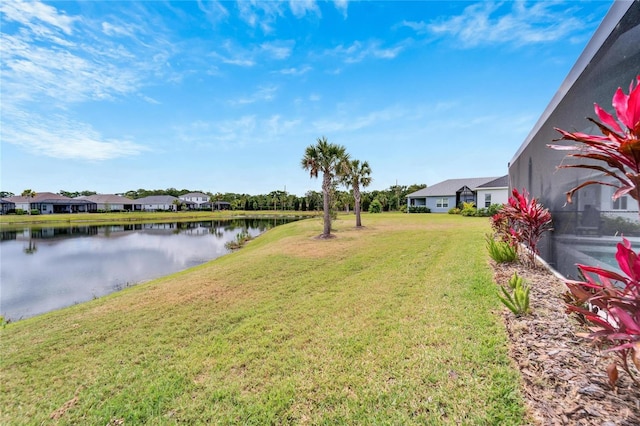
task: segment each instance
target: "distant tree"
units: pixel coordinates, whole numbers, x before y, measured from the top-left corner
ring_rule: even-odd
[[[322,178],[324,225],[323,232],[321,238],[331,238],[330,193],[334,181],[341,171],[340,166],[346,157],[346,148],[340,145],[329,143],[325,136],[317,139],[316,144],[308,146],[301,161],[302,168],[310,172],[310,178],[317,178],[319,173],[322,173]]]
[[[367,161],[361,162],[356,159],[343,162],[343,175],[342,179],[343,183],[352,189],[354,200],[354,207],[356,218],[356,227],[361,227],[361,198],[360,187],[368,187],[372,181],[371,174],[371,169]]]
[[[383,207],[381,202],[376,198],[370,203],[368,212],[369,211],[371,213],[379,213],[381,212]]]
[[[28,209],[27,208],[29,216],[31,213],[31,200],[37,196],[37,193],[34,191],[30,189],[25,189],[21,194],[21,196],[30,199]]]
[[[0,191],[0,198],[13,197],[14,195],[14,193],[6,191]]]

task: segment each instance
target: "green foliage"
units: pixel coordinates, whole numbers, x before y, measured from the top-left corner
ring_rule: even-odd
[[[428,207],[424,206],[410,206],[408,212],[411,213],[430,213],[431,211]]]
[[[19,209],[15,209],[15,214],[18,215],[25,215],[27,212],[23,209],[17,208]]]
[[[448,214],[450,214],[457,215],[461,213],[461,209],[457,207],[454,207],[448,210]]]
[[[235,240],[230,241],[225,243],[225,247],[229,250],[236,250],[243,247],[246,243],[253,238],[245,228],[244,230],[237,234]]]
[[[640,224],[637,223],[625,218],[617,216],[618,217],[609,217],[603,216],[602,219],[603,220],[602,227],[602,234],[607,235],[623,235],[628,237],[631,236],[640,236]]]
[[[381,213],[382,211],[382,203],[376,198],[370,203],[368,211],[370,212],[368,213]]]
[[[475,216],[480,217],[489,217],[493,216],[497,213],[499,212],[503,205],[499,204],[492,204],[487,208],[481,208],[477,210]]]
[[[476,210],[475,203],[473,202],[466,202],[462,203],[461,215],[469,217],[470,216],[475,216],[476,214]]]
[[[490,256],[495,262],[500,263],[508,263],[513,262],[517,260],[517,251],[516,247],[504,241],[496,241],[492,236],[487,236],[487,248]]]
[[[31,209],[30,214],[33,215],[39,215],[40,213],[41,212],[37,209]]]
[[[514,315],[519,316],[529,313],[530,293],[530,287],[525,283],[523,278],[519,276],[516,271],[509,281],[508,288],[501,286],[501,290],[502,294],[498,294],[499,298],[506,307],[514,313]]]

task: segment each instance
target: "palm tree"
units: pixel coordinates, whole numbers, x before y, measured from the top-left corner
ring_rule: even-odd
[[[318,178],[318,173],[322,173],[323,206],[324,214],[324,229],[321,238],[331,238],[330,196],[330,192],[335,179],[341,174],[341,164],[348,158],[345,147],[340,145],[329,143],[325,136],[317,139],[316,144],[308,146],[301,161],[302,168],[310,172],[310,177]]]
[[[356,159],[343,162],[343,176],[342,180],[344,184],[352,189],[355,202],[354,207],[356,218],[356,228],[362,227],[361,218],[361,199],[360,186],[367,187],[372,182],[371,173],[371,169],[367,161],[360,163],[360,161]]]
[[[25,189],[21,194],[22,197],[25,197],[29,199],[32,199],[37,195],[36,192],[30,189]],[[29,200],[28,207],[28,213],[30,216],[31,212],[31,203]]]

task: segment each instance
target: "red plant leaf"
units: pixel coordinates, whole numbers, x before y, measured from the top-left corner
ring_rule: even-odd
[[[598,267],[595,267],[579,264],[576,266],[584,272],[591,272],[598,275],[598,276],[603,277],[609,278],[614,280],[626,283],[627,279],[621,275],[615,272],[606,270]]]
[[[615,316],[620,325],[625,329],[628,334],[638,335],[640,338],[640,324],[636,323],[633,317],[624,310],[616,306],[609,308],[610,313]]]
[[[594,109],[596,113],[601,120],[615,131],[621,133],[622,133],[622,130],[616,121],[613,116],[603,109],[596,103],[594,105]]]

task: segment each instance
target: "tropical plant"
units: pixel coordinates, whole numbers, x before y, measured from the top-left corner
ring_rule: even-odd
[[[500,263],[508,263],[516,261],[518,256],[516,246],[504,241],[499,241],[495,240],[492,236],[488,235],[487,238],[487,248],[490,256],[495,262]]]
[[[310,172],[310,177],[317,178],[319,173],[322,173],[323,207],[323,216],[324,224],[323,231],[321,238],[331,238],[330,194],[335,179],[341,174],[341,165],[347,155],[345,146],[329,143],[325,136],[317,139],[316,144],[308,146],[301,161],[301,167]]]
[[[567,201],[571,202],[572,195],[580,189],[586,186],[596,184],[611,186],[617,188],[613,195],[614,200],[627,194],[637,201],[640,201],[640,127],[640,74],[636,79],[636,85],[631,81],[628,96],[619,87],[612,98],[612,105],[616,114],[617,120],[597,104],[594,105],[595,112],[601,121],[591,118],[586,118],[600,129],[603,135],[591,135],[579,132],[568,132],[561,129],[555,128],[562,136],[559,140],[566,140],[578,142],[582,145],[565,146],[561,145],[549,145],[552,149],[560,150],[577,151],[566,156],[574,158],[592,160],[606,164],[606,166],[589,163],[567,164],[561,164],[558,168],[583,168],[601,172],[606,176],[613,178],[617,183],[599,180],[588,180],[581,183],[567,192]]]
[[[21,194],[22,197],[27,197],[25,198],[31,199],[35,198],[37,195],[38,194],[34,191],[30,189],[25,189]],[[29,200],[29,205],[27,209],[26,209],[29,213],[31,215],[34,209],[31,209],[31,203]]]
[[[525,283],[523,278],[517,275],[517,271],[510,279],[508,284],[509,290],[505,286],[501,286],[502,294],[498,294],[499,298],[506,307],[517,316],[523,315],[529,313],[530,295],[530,287]]]
[[[545,208],[534,198],[529,199],[529,193],[524,189],[521,194],[515,187],[511,196],[498,215],[505,218],[513,241],[524,244],[528,251],[530,264],[535,266],[535,257],[539,252],[537,245],[544,232],[552,230],[551,213]]]
[[[566,280],[565,282],[574,298],[567,305],[568,310],[577,314],[589,323],[592,331],[587,337],[605,346],[611,346],[608,351],[614,351],[620,358],[622,368],[627,372],[634,382],[640,386],[640,380],[635,378],[630,369],[629,358],[640,372],[640,256],[632,250],[630,242],[623,238],[622,243],[618,243],[616,257],[619,268],[623,274],[591,266],[577,265],[584,280]]]
[[[370,212],[368,213],[381,213],[383,208],[382,203],[376,198],[370,203],[368,211]]]
[[[476,209],[475,204],[472,200],[471,202],[463,202],[462,204],[461,215],[464,216],[475,216],[476,212]]]
[[[624,238],[617,246],[616,259],[622,274],[593,266],[577,265],[583,280],[564,280],[572,295],[565,298],[568,311],[575,313],[579,320],[589,325],[591,332],[586,337],[616,353],[619,357],[621,366],[639,387],[640,381],[631,372],[629,359],[640,372],[640,256],[633,250],[628,240]],[[616,118],[596,104],[594,108],[599,120],[587,118],[598,127],[603,135],[593,135],[577,132],[569,132],[556,128],[562,135],[561,140],[570,140],[583,144],[571,146],[549,145],[552,149],[578,151],[566,156],[574,158],[588,160],[590,163],[564,164],[559,168],[581,168],[599,171],[612,181],[588,180],[579,184],[567,192],[568,203],[574,193],[585,186],[596,184],[616,187],[613,200],[628,194],[640,204],[640,74],[630,85],[628,96],[618,87],[612,99],[612,105],[615,111]],[[614,387],[618,374],[616,365],[610,365],[607,369],[610,384]],[[596,161],[606,165],[592,164]]]
[[[348,188],[352,189],[355,202],[354,207],[356,218],[356,227],[362,227],[361,218],[361,196],[360,187],[368,187],[372,181],[371,174],[371,169],[367,161],[361,163],[358,159],[350,160],[347,158],[342,164],[343,168],[342,173],[342,181]]]

